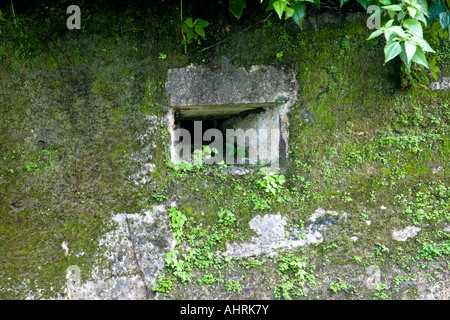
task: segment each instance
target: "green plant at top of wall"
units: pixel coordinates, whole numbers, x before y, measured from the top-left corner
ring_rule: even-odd
[[[181,25],[182,43],[184,46],[184,51],[187,55],[187,45],[196,40],[199,45],[200,43],[199,36],[205,39],[206,35],[205,34],[204,28],[210,24],[208,22],[200,18],[194,20],[191,16],[183,20],[183,2],[184,1],[180,0],[180,15]]]
[[[423,34],[423,30],[427,25],[428,7],[426,1],[418,0],[406,0],[398,4],[391,4],[390,1],[381,1],[390,4],[380,7],[387,12],[390,19],[379,29],[375,31],[369,36],[368,41],[383,34],[386,40],[386,45],[384,50],[385,56],[385,63],[400,55],[403,64],[404,78],[403,85],[413,84],[417,84],[420,79],[411,72],[416,70],[419,74],[423,68],[430,69],[435,76],[439,69],[435,64],[435,59],[430,66],[427,60],[425,53],[436,53],[424,38]],[[374,15],[381,15],[381,10],[380,13],[374,13]]]
[[[431,74],[436,78],[436,73],[440,71],[434,59],[429,64],[426,54],[435,52],[424,37],[424,29],[430,30],[434,37],[443,36],[445,30],[449,28],[450,22],[450,16],[447,11],[450,6],[450,1],[430,1],[430,16],[427,0],[355,0],[365,9],[372,13],[368,20],[377,21],[377,28],[368,39],[369,40],[384,34],[386,42],[384,50],[385,63],[399,56],[403,64],[403,85],[417,85],[424,81],[428,81],[425,76],[424,70],[430,70]],[[275,12],[280,20],[292,18],[298,26],[301,28],[307,11],[307,2],[319,9],[322,1],[318,0],[260,0],[261,5],[269,12]],[[200,36],[205,38],[204,29],[209,23],[201,19],[182,21],[183,44],[187,53],[186,45]],[[229,0],[228,10],[239,20],[248,4],[245,0]],[[428,29],[428,23],[432,24],[438,16],[439,23]],[[340,0],[341,7],[351,0]],[[281,59],[282,53],[278,53],[276,58]],[[180,3],[182,9],[182,0]]]
[[[185,40],[184,38],[183,43],[186,47],[186,45],[191,43],[196,40],[199,45],[200,43],[199,36],[205,39],[205,32],[204,28],[208,26],[209,24],[208,22],[200,18],[198,18],[194,20],[190,17],[187,18],[187,19],[183,21],[182,28],[183,32],[185,35]]]

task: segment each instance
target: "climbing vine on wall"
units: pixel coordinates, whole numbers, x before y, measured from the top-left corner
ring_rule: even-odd
[[[405,86],[420,83],[421,79],[429,80],[425,76],[425,71],[429,70],[434,78],[439,71],[435,59],[428,61],[427,54],[436,53],[424,37],[425,31],[429,32],[432,37],[445,37],[449,34],[445,32],[450,26],[450,16],[447,11],[450,6],[450,0],[430,0],[356,0],[370,15],[368,19],[374,21],[376,29],[367,40],[383,35],[386,41],[384,51],[385,63],[399,56],[402,62],[403,82]],[[280,19],[293,19],[297,25],[301,28],[307,12],[307,3],[320,10],[321,0],[260,0],[260,4],[269,12],[275,12]],[[241,18],[247,5],[247,0],[229,0],[228,9],[237,19]],[[340,0],[340,6],[343,6],[351,0]],[[433,24],[436,20],[440,23]]]

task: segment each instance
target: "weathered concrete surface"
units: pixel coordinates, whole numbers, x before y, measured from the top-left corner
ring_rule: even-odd
[[[164,260],[167,253],[176,246],[169,224],[164,206],[156,206],[142,214],[119,214],[113,217],[112,222],[117,225],[116,229],[109,233],[101,240],[100,245],[106,249],[96,261],[101,261],[110,267],[97,266],[87,282],[77,283],[71,279],[72,275],[68,271],[66,292],[69,299],[97,300],[97,299],[116,300],[129,299],[133,300],[150,299],[154,298],[154,294],[151,289],[156,277],[164,267]]]
[[[298,84],[292,71],[286,68],[276,68],[272,66],[254,66],[248,71],[244,68],[229,67],[211,68],[200,66],[191,65],[181,69],[170,69],[167,74],[166,91],[169,98],[169,107],[175,107],[184,117],[226,115],[235,114],[249,109],[274,106],[280,105],[288,101],[292,92],[298,92]]]
[[[430,88],[433,90],[446,90],[450,89],[450,77],[444,77],[438,81],[433,82],[430,84]]]
[[[321,232],[326,230],[329,225],[338,223],[342,219],[346,219],[347,213],[340,214],[334,211],[327,211],[319,207],[311,216],[307,225],[302,229],[298,229],[288,235],[286,232],[287,219],[278,214],[273,215],[269,214],[262,217],[259,215],[250,220],[249,224],[250,228],[257,232],[259,236],[253,238],[251,242],[247,243],[227,243],[227,251],[223,254],[237,257],[254,256],[265,254],[274,254],[276,249],[286,249],[322,242],[324,239]]]
[[[405,241],[409,238],[416,236],[421,229],[422,228],[411,226],[409,226],[401,230],[394,230],[392,236],[393,239],[397,241]]]

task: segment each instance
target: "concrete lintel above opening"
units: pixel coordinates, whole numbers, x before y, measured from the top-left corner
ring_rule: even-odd
[[[197,119],[195,120],[210,119],[217,119],[226,118],[238,115],[243,116],[255,112],[261,111],[264,109],[272,107],[276,107],[282,104],[278,103],[255,103],[251,104],[243,104],[221,105],[206,105],[190,106],[174,107],[174,112],[179,115],[181,119],[188,120]]]
[[[264,105],[271,104],[282,104],[288,102],[292,95],[298,93],[298,84],[292,70],[283,67],[267,66],[254,66],[248,71],[242,67],[236,67],[216,68],[191,65],[185,68],[169,70],[165,87],[169,100],[169,107],[176,108],[211,106],[216,106],[249,105],[260,104]]]

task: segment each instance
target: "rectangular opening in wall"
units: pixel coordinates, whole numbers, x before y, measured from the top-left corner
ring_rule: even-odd
[[[225,160],[225,164],[263,164],[277,165],[280,159],[287,158],[288,151],[289,121],[289,109],[296,101],[299,85],[291,68],[280,66],[253,66],[249,69],[231,66],[200,66],[190,65],[184,68],[168,70],[165,87],[169,105],[168,122],[171,138],[170,153],[173,164],[191,160],[192,152],[198,152],[205,146],[219,149],[218,155],[214,154],[214,164]],[[201,123],[201,128],[195,128],[197,122]]]
[[[268,164],[279,158],[280,122],[277,112],[270,105],[260,106],[254,105],[250,107],[237,106],[232,107],[228,106],[213,108],[197,108],[188,110],[173,108],[174,121],[173,125],[174,131],[172,135],[173,140],[171,154],[173,162],[189,161],[195,161],[196,150],[201,150],[207,158],[205,162],[209,164],[223,162],[229,165],[245,165]]]

